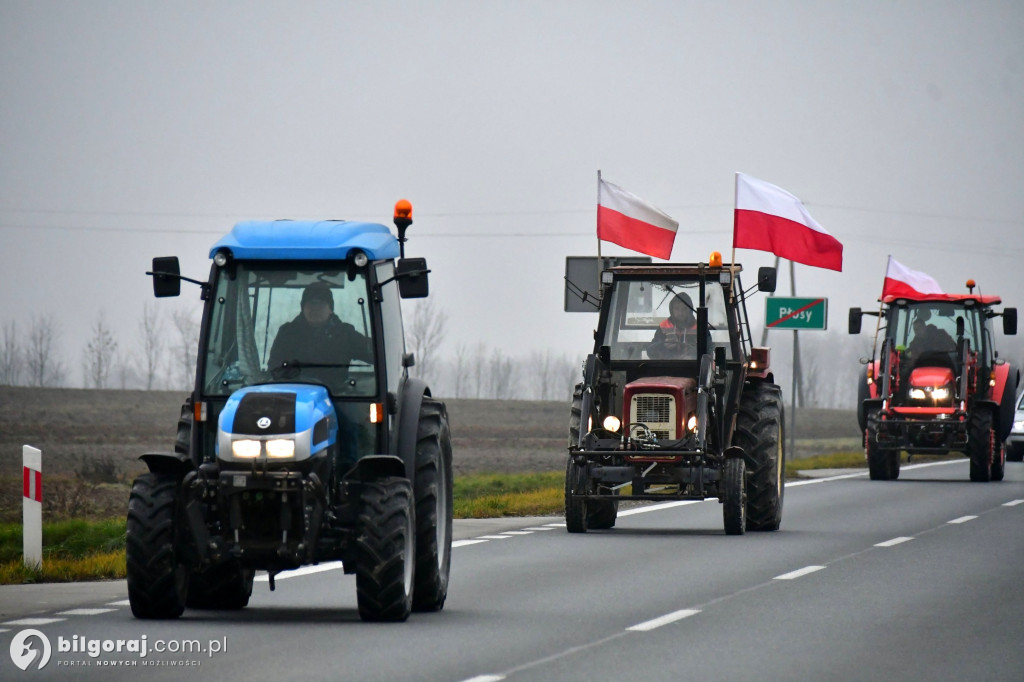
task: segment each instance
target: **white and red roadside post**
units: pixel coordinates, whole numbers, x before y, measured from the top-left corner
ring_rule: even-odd
[[[41,568],[42,564],[42,479],[41,450],[24,444],[23,449],[23,550],[24,564],[29,567]]]

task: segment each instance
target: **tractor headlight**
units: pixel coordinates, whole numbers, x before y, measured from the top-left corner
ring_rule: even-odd
[[[940,401],[944,401],[948,400],[950,396],[950,392],[948,388],[944,387],[939,387],[932,390],[932,397],[936,402]]]
[[[687,418],[686,427],[690,432],[695,432],[697,427],[698,422],[696,413],[691,412]]]
[[[260,456],[261,452],[261,442],[257,440],[244,439],[246,440],[236,440],[231,443],[232,455],[237,458],[256,458]]]
[[[267,455],[270,458],[287,458],[294,457],[295,451],[295,444],[294,440],[288,439],[273,439],[266,441]]]
[[[603,421],[603,428],[606,430],[614,433],[619,431],[621,424],[621,420],[617,417],[613,415],[607,415]]]
[[[923,400],[927,397],[924,389],[918,388],[911,388],[909,392],[909,397],[914,400]]]

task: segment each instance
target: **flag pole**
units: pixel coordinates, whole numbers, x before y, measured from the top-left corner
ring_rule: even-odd
[[[599,230],[595,229],[597,236],[597,293],[599,302],[603,297],[601,282],[601,272],[603,268],[603,262],[601,252],[601,242]],[[597,169],[597,200],[598,212],[600,211],[601,193],[601,170]],[[597,222],[600,218],[596,218],[596,228],[598,227]]]
[[[736,214],[735,207],[737,206],[738,192],[738,172],[736,172],[734,183],[734,226],[732,244],[732,250],[730,262],[730,304],[733,303],[735,296],[735,271],[736,249],[735,243],[736,229]]]

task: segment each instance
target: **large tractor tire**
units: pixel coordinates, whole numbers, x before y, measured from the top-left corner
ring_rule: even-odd
[[[865,453],[871,480],[897,480],[900,472],[900,451],[896,449],[884,449],[879,446],[877,441],[878,421],[878,412],[872,411],[867,414],[867,427],[865,431],[864,440]]]
[[[177,476],[161,473],[146,473],[134,480],[130,495],[126,527],[127,588],[131,610],[135,617],[143,619],[177,619],[185,608],[188,589],[189,570],[179,558],[180,480]]]
[[[585,504],[586,510],[586,523],[583,531],[570,531],[574,532],[583,532],[587,529],[609,529],[615,526],[617,518],[618,500],[590,500]],[[578,446],[582,416],[582,384],[577,384],[574,391],[570,414],[568,442],[570,449]],[[612,490],[604,485],[597,489],[603,494],[615,494]],[[566,504],[568,513],[569,500],[567,494]]]
[[[976,482],[989,482],[992,478],[992,469],[995,451],[995,434],[992,413],[988,410],[981,408],[977,408],[969,414],[967,454],[970,461],[970,480]]]
[[[443,608],[447,594],[449,580],[451,553],[453,505],[453,484],[451,440],[446,410],[443,403],[424,396],[421,409],[417,435],[415,470],[416,565],[413,607],[415,611],[437,611]]]
[[[753,531],[776,531],[781,524],[784,496],[785,461],[784,416],[781,388],[771,383],[754,382],[746,385],[741,397],[733,443],[745,452],[746,490],[746,529]]]
[[[743,535],[747,529],[749,517],[748,512],[747,482],[745,462],[743,458],[733,457],[725,461],[722,474],[723,498],[723,516],[726,535]]]
[[[247,606],[253,589],[254,571],[241,568],[234,560],[208,567],[204,572],[191,572],[186,603],[187,608],[217,610],[238,610]]]
[[[362,484],[354,557],[359,615],[365,621],[405,621],[411,612],[415,566],[415,516],[412,485],[405,477],[386,477]]]
[[[991,481],[996,482],[1003,480],[1005,473],[1006,449],[1004,444],[997,441],[994,445],[994,451],[991,469]]]
[[[189,454],[191,445],[191,434],[193,423],[193,412],[190,404],[187,402],[182,405],[177,427],[174,449],[175,453]]]

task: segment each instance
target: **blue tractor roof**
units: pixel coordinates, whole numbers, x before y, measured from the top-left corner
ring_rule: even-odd
[[[246,221],[237,223],[230,232],[218,241],[211,249],[209,254],[211,258],[221,249],[228,249],[234,259],[285,260],[341,260],[347,258],[352,249],[362,250],[372,260],[398,258],[400,254],[398,241],[389,228],[381,224],[338,220],[308,221],[276,220],[272,221]]]

